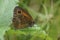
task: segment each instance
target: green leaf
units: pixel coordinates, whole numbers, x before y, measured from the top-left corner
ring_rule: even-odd
[[[13,10],[16,5],[17,0],[0,0],[0,39],[3,40],[3,35],[6,29],[7,30],[10,28],[8,27],[11,23],[11,22],[13,14]]]

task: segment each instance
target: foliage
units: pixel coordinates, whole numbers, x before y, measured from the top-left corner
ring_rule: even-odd
[[[57,36],[60,35],[60,31],[59,30],[60,30],[60,18],[59,18],[60,17],[60,11],[59,10],[60,10],[60,0],[30,0],[30,2],[28,0],[23,2],[27,2],[25,4],[23,4],[23,8],[25,8],[32,16],[34,20],[36,18],[35,22],[36,21],[37,24],[39,28],[40,27],[40,29],[42,29],[42,30],[40,30],[42,32],[41,35],[39,36],[39,32],[36,32],[30,40],[35,40],[35,38],[37,39],[36,36],[38,37],[38,40],[39,40],[39,38],[42,40],[42,39],[44,39],[45,37],[44,38],[45,34],[43,33],[43,31],[47,34],[46,40],[52,40],[53,39],[53,40],[57,40]],[[13,16],[13,10],[16,5],[17,5],[17,0],[0,0],[0,39],[3,40],[3,36],[6,30],[8,30],[8,32],[6,32],[6,35],[9,35],[10,36],[10,33],[11,33],[11,36],[15,33],[19,34],[20,33],[24,34],[23,36],[27,36],[25,35],[25,32],[19,31],[18,32],[17,31],[15,32],[15,30],[12,29],[10,29],[9,25],[11,24],[12,16]],[[38,35],[35,35],[35,34],[38,34]],[[33,6],[32,4],[34,4]],[[26,7],[25,5],[27,5]],[[8,29],[10,29],[9,31]],[[30,3],[30,2],[32,2]],[[37,6],[37,5],[39,5]],[[40,6],[38,7],[38,6]],[[39,9],[37,10],[37,9]],[[41,36],[41,38],[40,37]],[[35,2],[35,3],[34,3]],[[19,4],[20,5],[20,4]],[[35,6],[36,6],[36,7]],[[38,19],[38,20],[37,20]],[[27,31],[28,32],[28,31]],[[27,35],[28,36],[28,35]],[[30,35],[29,35],[30,36]],[[22,37],[22,36],[21,36]],[[39,36],[39,37],[38,36]],[[11,37],[12,38],[12,37]],[[19,39],[19,38],[18,38]],[[10,40],[11,40],[11,39]]]
[[[9,29],[9,30],[5,32],[5,37],[4,35],[5,39],[6,40],[45,40],[43,39],[48,40],[53,40],[45,33],[44,29],[43,31],[40,27],[30,27],[30,28],[18,29],[19,30]]]

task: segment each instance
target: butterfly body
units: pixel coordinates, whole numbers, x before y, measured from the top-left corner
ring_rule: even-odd
[[[16,29],[25,28],[30,26],[31,27],[34,23],[34,21],[30,14],[25,10],[24,9],[19,7],[20,6],[16,6],[14,9],[14,12],[12,21],[13,25]]]

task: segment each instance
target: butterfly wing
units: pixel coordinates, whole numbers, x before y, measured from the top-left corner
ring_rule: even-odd
[[[12,22],[15,28],[20,28],[18,29],[28,27],[33,25],[34,23],[33,19],[29,13],[25,10],[24,9],[19,7],[20,6],[17,6],[14,8],[14,12]]]

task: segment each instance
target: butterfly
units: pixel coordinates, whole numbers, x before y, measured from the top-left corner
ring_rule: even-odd
[[[27,13],[29,12],[24,9],[18,6],[17,5],[14,9],[13,17],[12,21],[12,25],[13,23],[14,28],[19,29],[28,27],[32,27],[34,25],[34,21],[32,17],[29,13]]]

